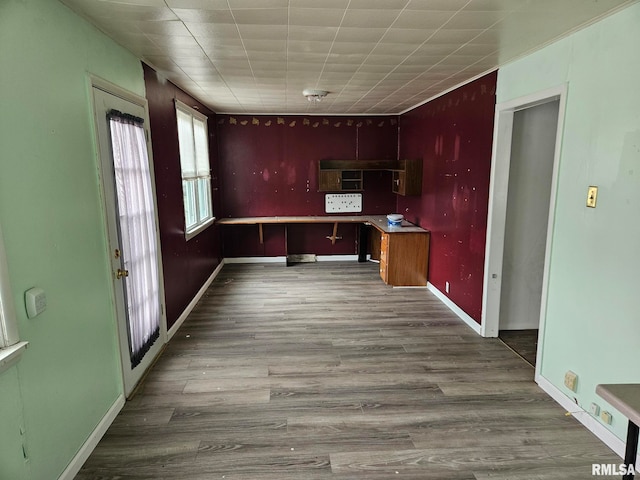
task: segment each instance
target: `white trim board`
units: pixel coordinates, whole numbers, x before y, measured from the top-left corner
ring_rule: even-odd
[[[317,255],[316,258],[318,262],[344,261],[358,261],[358,255]]]
[[[429,281],[426,288],[432,293],[472,329],[477,333],[480,334],[481,325],[479,324],[471,317],[452,301],[444,294],[432,284]]]
[[[202,297],[213,281],[221,271],[226,260],[222,260],[194,297],[176,321],[168,331],[167,334],[167,341],[173,337],[195,307],[198,302]]]
[[[266,263],[287,263],[287,256],[276,256],[274,257],[233,257],[224,259],[224,264],[243,264]],[[339,261],[358,261],[358,255],[316,255],[316,262]]]
[[[58,480],[73,480],[111,425],[125,404],[125,396],[121,394],[109,409],[85,442],[60,476]]]
[[[224,264],[243,264],[266,263],[286,263],[286,256],[277,256],[275,257],[238,257],[224,258]]]

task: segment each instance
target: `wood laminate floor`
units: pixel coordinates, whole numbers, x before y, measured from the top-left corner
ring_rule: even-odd
[[[481,339],[425,289],[394,289],[383,284],[377,274],[378,264],[321,263],[294,265],[226,265],[148,375],[135,397],[126,404],[75,480],[179,479],[184,480],[353,480],[410,479],[430,480],[582,480],[591,478],[591,463],[621,463],[619,458],[544,393],[533,381],[534,370],[497,339]]]

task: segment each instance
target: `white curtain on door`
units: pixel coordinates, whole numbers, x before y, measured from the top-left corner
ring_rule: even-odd
[[[117,112],[110,112],[109,117],[114,167],[120,241],[122,256],[122,268],[128,271],[128,276],[124,277],[126,301],[128,313],[128,329],[132,368],[139,364],[144,355],[159,337],[160,323],[160,307],[157,241],[155,223],[155,209],[145,134],[141,119]]]

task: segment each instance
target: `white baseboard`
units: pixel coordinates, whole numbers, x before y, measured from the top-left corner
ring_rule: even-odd
[[[624,459],[625,446],[625,442],[619,438],[581,407],[575,403],[560,390],[541,375],[536,375],[535,381],[546,393],[566,410],[584,426],[618,455]]]
[[[317,255],[316,258],[318,262],[343,261],[358,261],[358,255]]]
[[[277,256],[275,257],[239,257],[225,258],[224,261],[225,264],[241,264],[264,263],[286,263],[286,256]]]
[[[274,257],[241,257],[225,258],[223,263],[232,264],[240,264],[263,263],[287,263],[287,256],[276,256]],[[316,262],[339,261],[358,261],[358,255],[316,255]]]
[[[461,319],[471,328],[477,333],[480,334],[481,326],[471,317],[459,307],[431,283],[427,283],[427,289],[431,292],[457,315]]]
[[[125,404],[125,399],[124,395],[120,395],[113,404],[93,431],[74,457],[61,475],[58,480],[73,480],[93,451]]]
[[[196,294],[176,321],[168,331],[167,334],[167,342],[172,338],[194,308],[221,270],[226,261],[227,260],[222,260],[218,266]]]

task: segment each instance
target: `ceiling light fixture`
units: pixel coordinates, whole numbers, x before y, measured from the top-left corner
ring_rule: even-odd
[[[329,92],[323,90],[309,89],[305,89],[304,91],[303,89],[303,94],[307,99],[310,102],[316,103],[322,101],[323,98],[326,97]]]

